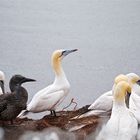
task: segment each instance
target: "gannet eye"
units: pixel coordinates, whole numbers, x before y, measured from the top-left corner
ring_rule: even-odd
[[[139,79],[136,83],[140,86],[140,81]]]
[[[66,56],[66,51],[62,51],[60,58],[62,56]]]

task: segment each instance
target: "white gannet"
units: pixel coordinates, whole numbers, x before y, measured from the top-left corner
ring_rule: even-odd
[[[5,93],[4,87],[5,75],[1,70],[0,72],[0,95]]]
[[[112,90],[111,90],[107,92],[98,97],[89,107],[88,109],[91,110],[77,117],[80,118],[90,116],[95,115],[99,116],[97,115],[106,115],[111,113],[113,101]],[[115,81],[114,85],[116,85],[118,82],[123,81],[128,81],[127,77],[125,75],[121,74],[115,79]],[[73,118],[78,118],[76,117],[75,117]]]
[[[129,100],[129,108],[132,113],[133,113],[137,120],[140,125],[140,77],[134,73],[130,73],[128,74],[127,75],[127,76],[129,80],[129,82],[132,88],[131,93]]]
[[[136,119],[133,114],[129,110],[126,106],[125,100],[125,96],[127,93],[127,92],[131,93],[131,88],[128,82],[122,81],[118,83],[118,84],[114,86],[113,93],[113,104],[111,116],[107,123],[102,129],[99,134],[96,140],[131,140],[135,140],[135,139],[137,132],[138,128],[138,124]]]
[[[56,115],[55,111],[58,106],[64,99],[68,94],[70,89],[70,85],[65,74],[61,65],[61,62],[64,57],[73,52],[77,51],[77,49],[72,49],[74,50],[56,50],[52,55],[51,63],[55,73],[55,79],[53,83],[45,88],[37,92],[33,97],[31,101],[27,106],[26,111],[27,109],[26,113],[23,113],[19,115],[19,117],[26,114],[27,112],[31,112],[35,113],[42,112],[47,110],[51,111],[51,114],[55,116],[57,116]]]

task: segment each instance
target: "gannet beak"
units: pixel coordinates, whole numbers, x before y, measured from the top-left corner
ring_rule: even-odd
[[[28,78],[25,78],[25,82],[32,82],[36,81],[36,80]]]
[[[62,52],[62,56],[66,56],[71,53],[77,51],[79,49],[75,49],[71,50],[65,50]]]
[[[37,81],[36,80],[24,77],[22,81],[19,83],[31,82]]]
[[[5,93],[4,86],[4,81],[0,80],[0,86],[2,90],[3,93]]]
[[[140,81],[139,79],[136,83],[140,86]]]

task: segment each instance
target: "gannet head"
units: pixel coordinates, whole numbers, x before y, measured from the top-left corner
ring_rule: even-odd
[[[5,93],[4,86],[5,76],[3,72],[1,70],[0,73],[0,82],[1,92],[4,93]]]
[[[19,86],[24,83],[27,82],[29,82],[36,81],[36,80],[24,77],[25,76],[19,75],[13,75],[15,76],[11,76],[13,77],[11,78],[9,83],[10,89],[12,92],[15,90],[15,87]]]
[[[120,81],[114,88],[114,95],[113,93],[115,100],[120,101],[124,101],[125,99],[125,97],[127,93],[131,93],[131,87],[129,83],[125,81]]]
[[[121,81],[125,81],[128,82],[128,77],[125,75],[122,74],[118,75],[115,79],[114,83],[117,84]]]
[[[61,73],[61,65],[60,64],[62,59],[69,54],[73,52],[77,51],[77,49],[72,49],[74,50],[57,50],[53,52],[52,57],[52,62],[51,60],[52,64],[52,65],[56,73],[59,74]]]
[[[52,55],[52,59],[55,59],[60,60],[69,54],[73,52],[77,51],[77,49],[72,49],[74,50],[58,50],[54,51]]]
[[[139,85],[140,85],[140,78],[137,74],[133,73],[130,73],[126,75],[128,78],[130,84],[132,85],[136,83]]]

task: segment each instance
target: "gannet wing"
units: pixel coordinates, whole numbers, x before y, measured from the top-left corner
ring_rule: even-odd
[[[48,94],[42,98],[42,99],[46,101],[46,104],[51,105],[53,107],[56,105],[61,103],[66,95],[65,96],[65,92],[62,90],[58,90],[60,91],[56,91],[50,94]]]
[[[108,115],[110,112],[112,108],[113,100],[112,91],[109,91],[105,93],[95,100],[93,104],[92,103],[88,109],[90,109],[89,111],[79,116],[73,117],[76,118],[82,118],[84,117],[96,115],[96,116],[101,115]]]
[[[112,91],[107,92],[105,93],[95,100],[95,102],[87,109],[96,110],[103,110],[101,111],[105,110],[103,111],[108,111],[112,109],[112,105],[113,101]]]
[[[65,96],[65,92],[63,90],[60,90],[53,92],[50,94],[46,94],[39,96],[33,99],[32,100],[27,106],[27,110],[29,111],[36,112],[43,112],[43,111],[55,109],[56,105],[62,101],[62,100]]]

